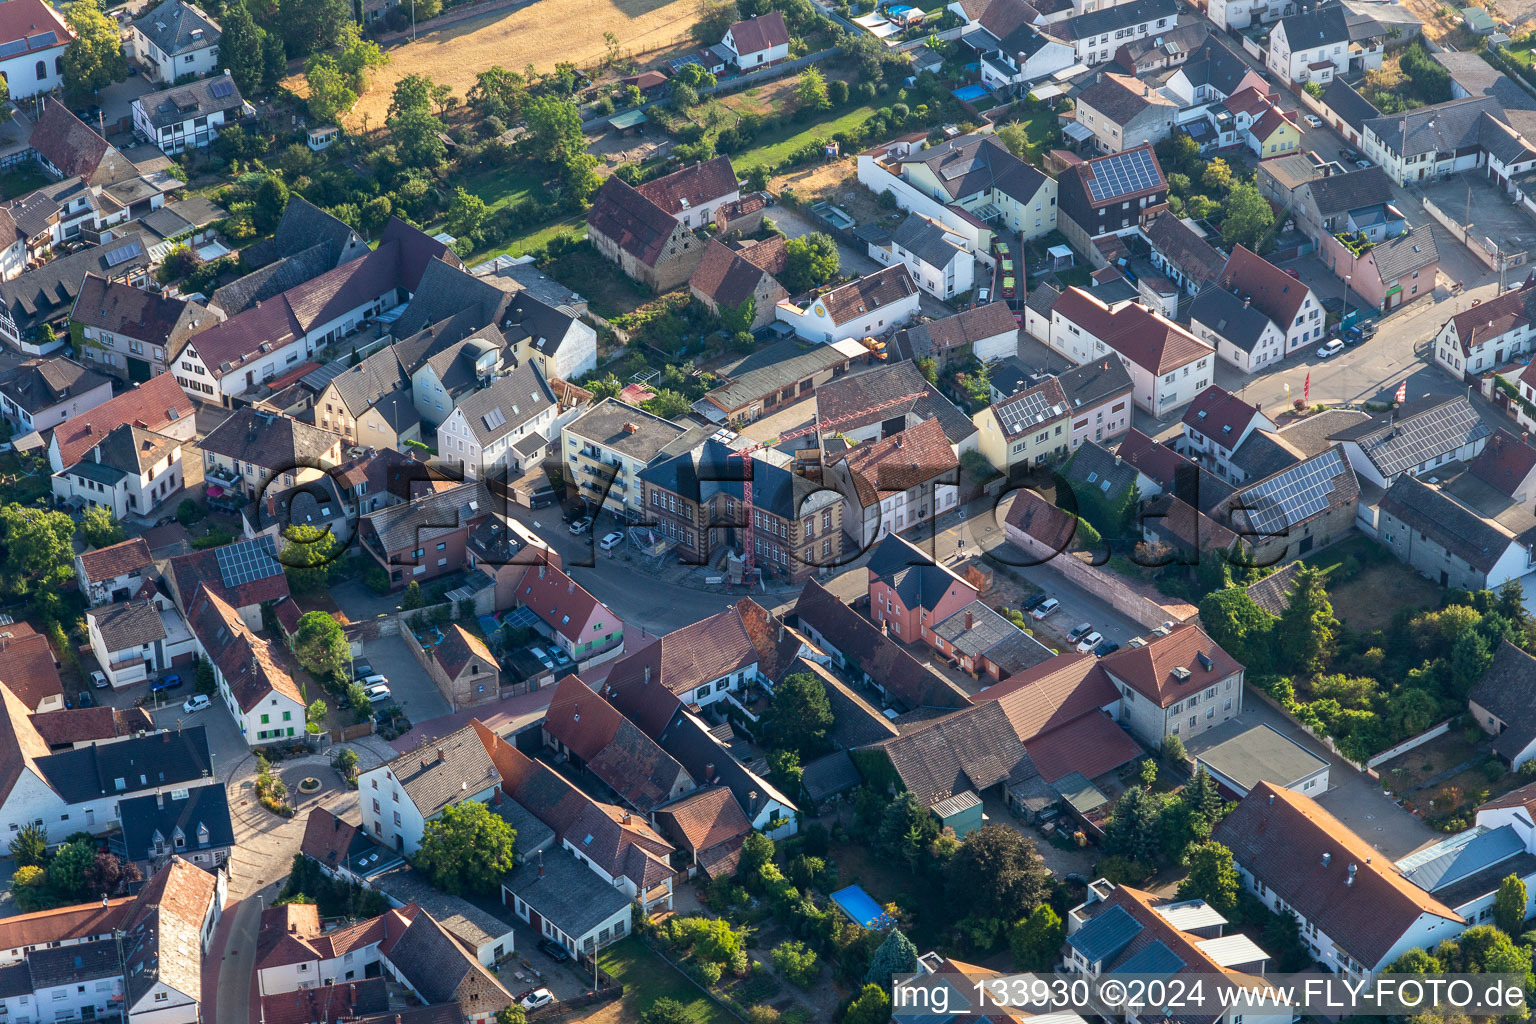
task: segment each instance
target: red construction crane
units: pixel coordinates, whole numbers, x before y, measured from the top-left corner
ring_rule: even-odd
[[[750,575],[755,567],[754,538],[754,512],[752,474],[745,466],[756,451],[776,446],[784,441],[808,434],[822,432],[832,424],[862,417],[891,407],[908,403],[925,396],[927,392],[919,392],[887,400],[850,412],[825,423],[819,421],[806,426],[729,453],[727,457],[741,457],[744,461],[743,496],[746,515],[743,554],[744,576]]]

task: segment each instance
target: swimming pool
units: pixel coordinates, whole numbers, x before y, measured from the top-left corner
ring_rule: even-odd
[[[856,923],[871,929],[889,927],[892,922],[888,915],[874,899],[858,885],[853,885],[831,894],[831,899]]]
[[[987,97],[989,93],[985,86],[978,83],[974,83],[952,91],[957,99],[968,102],[978,100]]]

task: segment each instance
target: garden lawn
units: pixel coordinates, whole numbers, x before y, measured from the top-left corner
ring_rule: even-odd
[[[503,255],[519,256],[528,253],[543,250],[553,239],[562,234],[579,236],[585,232],[585,218],[581,214],[551,222],[505,244],[473,255],[466,262],[472,265]]]
[[[691,1024],[736,1024],[735,1018],[692,982],[659,958],[636,936],[631,936],[601,951],[598,958],[600,968],[624,986],[622,1001],[624,1019],[632,1021],[660,998],[671,998],[684,1005]]]
[[[1533,63],[1532,48],[1536,43],[1529,43],[1515,44],[1511,43],[1504,46],[1503,51],[1511,60],[1528,68],[1536,66],[1536,62]]]
[[[543,183],[540,176],[517,164],[469,175],[454,183],[481,199],[486,205],[488,213],[502,207],[532,197],[540,191]]]
[[[595,250],[588,242],[570,249],[545,270],[551,277],[589,299],[593,311],[606,319],[632,312],[652,298],[624,274],[615,272],[614,264]]]
[[[852,109],[831,120],[817,122],[799,130],[793,129],[765,133],[757,146],[731,159],[738,174],[761,165],[776,165],[817,138],[827,140],[837,133],[846,131],[860,125],[875,113],[874,107],[864,105]]]
[[[47,185],[50,181],[36,164],[31,162],[0,174],[0,200],[6,200],[23,196]]]

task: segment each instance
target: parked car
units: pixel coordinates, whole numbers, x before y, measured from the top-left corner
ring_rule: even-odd
[[[1039,620],[1043,620],[1056,611],[1060,606],[1059,600],[1054,598],[1049,598],[1038,605],[1031,613],[1032,618]]]
[[[370,686],[366,689],[370,703],[375,704],[387,702],[392,700],[392,693],[388,685],[381,683]]]
[[[109,681],[103,672],[98,670],[91,672],[91,680],[95,688],[105,688],[110,685]]]
[[[1299,274],[1294,268],[1285,268],[1284,273],[1294,279],[1299,280]]]
[[[1375,165],[1370,160],[1364,159],[1355,160],[1355,166],[1360,169],[1369,169]]]
[[[208,709],[211,705],[211,699],[206,695],[198,694],[186,700],[182,706],[184,713],[189,714],[193,714]]]
[[[565,962],[571,958],[568,950],[558,942],[548,938],[542,938],[537,945],[539,950],[557,962]]]
[[[1323,123],[1320,118],[1313,114],[1306,114],[1304,116],[1304,120],[1311,128],[1321,128]]]
[[[605,535],[600,543],[602,550],[607,551],[611,551],[621,543],[624,538],[622,533],[618,532],[614,532]]]
[[[1045,593],[1041,592],[1030,596],[1023,601],[1020,606],[1020,610],[1027,612],[1032,611],[1047,599]]]
[[[1103,657],[1119,649],[1121,645],[1111,640],[1106,639],[1092,650],[1096,657]]]
[[[1076,644],[1087,635],[1093,631],[1092,623],[1084,622],[1075,627],[1068,633],[1067,638],[1068,643]]]
[[[90,689],[84,689],[79,692],[75,706],[79,708],[89,708],[95,706],[95,700]]]
[[[1343,341],[1346,346],[1352,346],[1361,343],[1365,340],[1365,336],[1362,330],[1358,327],[1350,327],[1339,333],[1338,338]]]
[[[546,670],[553,670],[555,667],[555,662],[551,657],[543,648],[535,646],[528,649],[528,653],[538,661]]]
[[[557,668],[565,668],[573,663],[571,656],[564,650],[555,646],[551,646],[549,652],[555,663]]]
[[[360,681],[370,676],[375,674],[374,668],[369,661],[354,661],[353,670],[353,679]]]
[[[1097,631],[1091,631],[1080,638],[1077,647],[1078,653],[1088,653],[1094,650],[1100,643],[1104,642],[1103,636]]]
[[[593,522],[592,517],[584,516],[572,522],[569,528],[572,535],[580,535],[587,532],[591,529]]]
[[[976,299],[976,305],[984,305],[990,302],[990,289],[987,287],[982,287],[978,289]]]
[[[1320,359],[1327,359],[1343,351],[1345,347],[1343,342],[1336,338],[1328,341],[1317,349],[1316,354]]]
[[[555,1000],[549,988],[538,988],[524,997],[521,1001],[521,1006],[525,1011],[537,1009],[548,1005]]]
[[[366,689],[379,685],[387,685],[389,681],[384,674],[374,673],[356,680]]]
[[[173,673],[169,673],[164,676],[157,682],[152,685],[151,692],[158,693],[177,688],[181,686],[183,682],[179,674]]]

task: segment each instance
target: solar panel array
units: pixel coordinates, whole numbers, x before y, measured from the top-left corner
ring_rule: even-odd
[[[277,560],[273,540],[269,537],[262,537],[254,540],[235,543],[216,548],[216,556],[221,578],[225,587],[232,588],[253,581],[279,575],[284,571]]]
[[[1384,475],[1391,476],[1447,454],[1490,433],[1474,408],[1464,399],[1458,398],[1419,414],[1398,420],[1369,439],[1362,439],[1362,449]]]
[[[6,58],[24,52],[28,49],[25,39],[17,39],[0,44],[0,58]]]
[[[1164,183],[1156,166],[1150,149],[1138,149],[1112,155],[1092,162],[1088,184],[1092,199],[1097,203],[1124,195],[1159,186]]]
[[[59,40],[55,31],[48,31],[43,33],[33,35],[26,37],[26,44],[28,48],[36,49],[57,44]]]
[[[115,267],[126,261],[143,255],[143,249],[139,241],[135,240],[103,254],[103,259],[108,267]]]
[[[1041,390],[1022,394],[998,407],[997,412],[1008,434],[1013,435],[1020,433],[1033,425],[1050,420],[1065,413],[1065,406],[1061,403],[1052,404]]]
[[[235,90],[233,82],[226,78],[214,82],[210,85],[209,90],[210,95],[215,98],[223,98],[233,95]]]
[[[506,417],[500,408],[495,408],[482,415],[483,422],[488,430],[493,430],[503,425],[506,421]]]
[[[1334,479],[1344,471],[1343,459],[1338,449],[1334,448],[1315,458],[1299,464],[1260,483],[1243,493],[1238,507],[1244,510],[1253,529],[1262,535],[1277,536],[1285,534],[1290,526],[1324,510],[1328,505]]]

